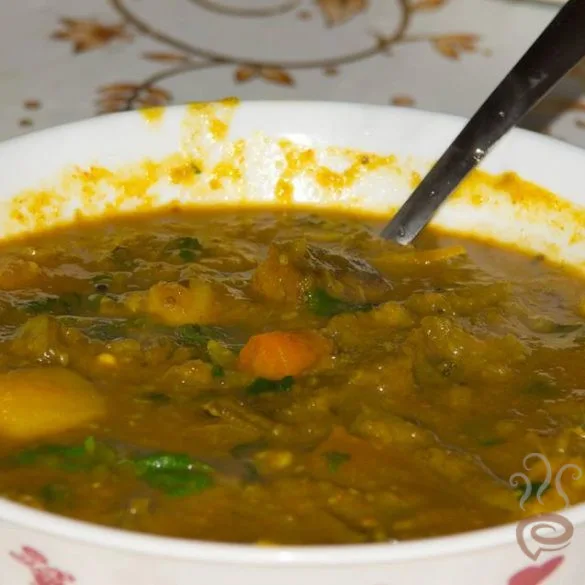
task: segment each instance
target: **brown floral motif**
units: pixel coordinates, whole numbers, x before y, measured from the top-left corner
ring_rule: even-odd
[[[100,87],[99,92],[98,105],[99,113],[112,113],[126,110],[129,102],[133,103],[134,107],[139,108],[157,107],[167,105],[172,99],[171,93],[164,89],[153,85],[140,85],[129,83],[119,83]]]
[[[27,110],[36,111],[34,110],[39,110],[41,107],[41,103],[39,100],[35,99],[28,99],[23,102],[23,107]]]
[[[406,95],[396,95],[391,98],[390,102],[392,105],[404,107],[412,107],[416,104],[415,100],[412,96]]]
[[[145,60],[158,62],[163,63],[178,63],[185,62],[189,61],[189,56],[180,53],[164,52],[146,52],[142,55]]]
[[[288,72],[281,68],[275,67],[257,67],[246,65],[244,65],[237,68],[235,74],[235,78],[238,83],[241,83],[249,81],[255,78],[260,78],[271,83],[279,85],[291,86],[295,83],[293,78]]]
[[[321,70],[327,75],[339,74],[343,66],[365,61],[382,54],[390,54],[391,48],[404,43],[431,43],[446,56],[453,59],[463,53],[476,50],[477,36],[469,34],[454,34],[437,37],[433,34],[407,35],[418,4],[439,8],[443,0],[394,0],[401,12],[395,30],[391,35],[383,37],[373,35],[370,45],[359,50],[324,59],[294,60],[273,60],[269,59],[243,60],[235,54],[226,53],[221,50],[210,50],[166,33],[143,19],[131,6],[129,0],[109,0],[114,10],[119,14],[126,26],[164,47],[160,52],[152,52],[142,55],[148,60],[168,65],[141,82],[114,84],[101,89],[98,101],[101,111],[113,111],[126,110],[147,105],[161,105],[172,100],[171,94],[160,87],[160,83],[169,78],[206,69],[231,68],[236,83],[244,83],[255,79],[285,87],[295,86],[295,72],[303,70]],[[340,25],[368,9],[370,0],[314,0],[329,26]],[[188,0],[199,7],[225,14],[226,0]],[[274,8],[264,8],[259,16],[267,16],[278,8],[284,10],[293,6],[293,0],[274,0]],[[238,16],[252,16],[240,12],[249,10],[237,8]],[[230,7],[230,16],[237,15]]]
[[[74,53],[80,53],[99,48],[116,40],[128,40],[131,38],[124,23],[112,25],[107,25],[91,19],[81,20],[69,18],[62,18],[61,21],[62,28],[54,32],[50,37],[56,40],[71,41]]]
[[[454,60],[458,60],[463,52],[476,52],[479,38],[475,35],[471,34],[453,34],[451,35],[446,35],[438,36],[432,39],[433,46],[439,53],[448,58]]]
[[[336,26],[342,24],[368,9],[368,0],[316,0],[324,16],[328,26]]]

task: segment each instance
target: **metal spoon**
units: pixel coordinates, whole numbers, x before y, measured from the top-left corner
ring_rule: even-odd
[[[382,237],[404,245],[409,244],[429,222],[440,206],[472,169],[482,161],[492,146],[515,125],[585,56],[585,0],[569,0],[541,35],[483,104],[381,233]]]

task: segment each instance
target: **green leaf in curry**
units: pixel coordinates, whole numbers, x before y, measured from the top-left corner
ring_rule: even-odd
[[[351,459],[351,455],[347,453],[335,451],[324,452],[323,455],[327,463],[328,469],[333,473],[337,472],[343,464],[347,463]]]
[[[527,488],[529,491],[528,500],[535,498],[538,494],[541,489],[542,491],[541,496],[549,490],[551,486],[544,483],[536,481],[529,484],[525,487],[521,489],[517,489],[516,492],[519,499],[523,497]]]
[[[542,398],[553,398],[558,396],[558,390],[553,381],[546,376],[537,376],[526,384],[522,390],[522,393],[535,396]]]
[[[174,333],[176,339],[180,345],[194,346],[206,349],[210,340],[219,341],[228,348],[232,350],[239,350],[243,345],[232,338],[228,332],[220,327],[209,326],[190,324],[177,327]]]
[[[136,458],[133,459],[139,474],[148,471],[180,472],[189,471],[195,471],[208,473],[213,471],[212,467],[198,460],[192,458],[185,454],[167,453],[162,453]]]
[[[130,249],[124,246],[118,246],[111,252],[110,257],[113,263],[118,269],[123,270],[128,270],[132,268],[134,264],[134,259]]]
[[[81,444],[66,445],[54,444],[46,444],[24,449],[11,458],[14,463],[21,466],[42,466],[72,472],[88,471],[99,465],[113,465],[118,461],[119,457],[114,449],[90,436],[85,439]]]
[[[198,239],[193,237],[179,237],[168,242],[165,246],[164,250],[167,252],[178,250],[186,250],[199,251],[203,249]]]
[[[221,378],[225,376],[225,371],[223,367],[215,363],[212,367],[211,371],[212,377],[217,378]]]
[[[70,487],[67,484],[55,482],[46,484],[41,488],[39,495],[47,507],[52,508],[66,506],[70,501],[72,496]]]
[[[168,495],[175,496],[185,496],[199,493],[212,487],[214,483],[212,475],[213,468],[202,462],[183,454],[175,454],[163,453],[134,459],[134,464],[138,477],[152,487]]]
[[[29,466],[38,465],[71,471],[78,471],[90,469],[93,465],[90,454],[86,451],[85,445],[57,445],[47,444],[23,450],[14,457],[16,464],[23,466]]]
[[[171,397],[167,394],[160,392],[145,392],[136,397],[135,400],[138,402],[160,405],[170,404],[172,401]]]
[[[374,306],[373,304],[356,304],[347,302],[336,298],[330,295],[324,290],[320,288],[316,288],[306,294],[306,303],[310,311],[318,316],[327,317],[331,317],[342,313],[363,312],[371,310]]]
[[[25,303],[25,310],[30,314],[36,315],[41,314],[65,314],[70,315],[79,312],[83,306],[84,298],[80,293],[65,293],[58,296],[47,296]]]
[[[142,475],[140,478],[153,488],[158,490],[170,496],[180,497],[197,494],[210,488],[214,485],[213,479],[209,474],[201,472],[157,472],[149,470]]]
[[[246,394],[255,396],[270,393],[274,393],[289,392],[292,388],[294,384],[294,379],[292,376],[288,376],[280,380],[270,380],[263,378],[258,378],[246,388]]]
[[[116,320],[113,319],[109,320],[98,320],[86,329],[86,333],[90,338],[102,341],[111,341],[126,337],[128,326],[128,321],[119,319]]]
[[[166,255],[171,255],[176,254],[184,262],[194,262],[198,257],[203,249],[198,239],[193,237],[180,237],[172,240],[165,245],[163,252]]]

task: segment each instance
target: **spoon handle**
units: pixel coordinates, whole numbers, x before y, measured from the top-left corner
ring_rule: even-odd
[[[483,159],[490,148],[548,93],[551,88],[585,56],[585,0],[571,0],[563,6],[549,25],[483,104],[381,233],[382,237],[405,245],[410,243],[429,222],[438,208],[472,169]]]

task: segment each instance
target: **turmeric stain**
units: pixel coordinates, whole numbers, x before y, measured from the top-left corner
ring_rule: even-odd
[[[143,108],[138,110],[140,114],[149,124],[154,125],[158,125],[162,120],[164,116],[166,108],[164,107],[151,107],[149,108]]]
[[[212,176],[209,183],[211,189],[218,190],[222,188],[225,180],[236,182],[242,180],[242,171],[238,166],[227,161],[222,161],[216,165],[212,172]]]
[[[188,161],[183,164],[181,164],[170,169],[168,174],[171,182],[176,185],[190,185],[194,184],[197,178],[201,173],[201,167],[194,161]]]
[[[228,124],[218,119],[210,119],[210,132],[213,138],[217,140],[222,141],[226,139],[229,129]]]
[[[285,204],[289,204],[293,203],[294,188],[291,182],[282,178],[278,180],[275,189],[275,197],[278,203]]]

